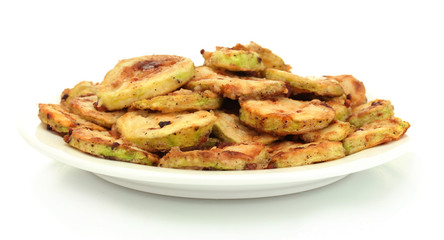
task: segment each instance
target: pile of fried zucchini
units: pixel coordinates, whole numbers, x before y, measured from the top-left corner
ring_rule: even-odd
[[[102,158],[160,167],[203,170],[247,170],[292,167],[334,160],[374,146],[399,139],[409,128],[410,124],[394,116],[394,108],[389,100],[377,99],[367,101],[364,84],[351,75],[308,77],[296,75],[290,71],[291,67],[270,50],[250,41],[247,45],[238,44],[232,48],[218,47],[212,53],[201,49],[204,65],[196,67],[190,59],[171,55],[151,55],[122,60],[106,74],[102,83],[83,81],[61,93],[60,104],[39,104],[39,119],[51,130],[62,136],[67,144],[81,151]]]

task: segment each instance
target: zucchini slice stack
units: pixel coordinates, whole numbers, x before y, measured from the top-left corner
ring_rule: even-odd
[[[39,104],[39,119],[51,130],[64,137],[66,143],[81,151],[101,158],[160,167],[202,170],[250,170],[293,167],[334,160],[384,143],[400,139],[411,125],[394,115],[394,108],[389,100],[377,99],[367,102],[364,84],[352,75],[322,76],[300,76],[290,71],[291,67],[278,55],[254,42],[244,45],[238,44],[233,47],[217,47],[213,52],[201,50],[204,65],[195,67],[189,58],[171,55],[150,55],[121,60],[108,72],[101,83],[82,81],[62,92],[59,104]]]

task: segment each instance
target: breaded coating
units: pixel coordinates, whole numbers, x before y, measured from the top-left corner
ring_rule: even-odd
[[[223,98],[216,94],[208,90],[201,92],[194,92],[190,90],[184,89],[179,90],[166,95],[154,97],[150,99],[145,99],[134,102],[132,105],[133,108],[144,110],[147,109],[155,111],[159,111],[165,113],[188,111],[205,110],[218,109],[221,105],[223,101]]]
[[[343,141],[343,143],[347,153],[347,155],[355,153],[365,149],[369,148],[388,142],[397,140],[402,137],[410,126],[408,122],[404,121],[396,117],[392,117],[388,119],[376,120],[370,123],[365,124],[347,137]]]
[[[82,96],[86,96],[95,95],[95,94],[97,90],[97,84],[89,81],[81,81],[72,88],[70,89],[68,88],[63,91],[61,95],[61,99],[60,104],[68,108],[71,101],[72,100],[78,97]]]
[[[131,142],[141,148],[152,152],[167,151],[174,147],[188,148],[197,146],[207,141],[216,118],[213,113],[206,111],[198,111],[191,113],[149,113],[138,111],[136,112],[128,112],[117,120],[116,127],[122,138]]]
[[[276,98],[278,99],[266,100],[249,100],[241,101],[240,120],[245,124],[259,131],[281,136],[300,134],[324,128],[334,119],[335,115],[334,109],[319,100],[305,101],[299,101],[286,98]]]
[[[268,164],[269,160],[267,151],[265,145],[258,143],[252,144],[238,144],[229,146],[222,148],[213,148],[209,150],[197,150],[185,152],[180,151],[178,148],[173,148],[170,152],[160,159],[159,167],[174,168],[191,169],[200,170],[204,169],[213,170],[247,170],[264,169]]]
[[[322,141],[310,143],[303,144],[289,141],[285,141],[274,145],[269,149],[270,155],[270,164],[269,168],[278,168],[293,167],[328,161],[337,159],[345,156],[345,150],[341,142],[335,141]]]
[[[39,111],[38,116],[41,121],[46,124],[48,128],[59,134],[63,135],[69,132],[70,128],[85,127],[95,130],[104,131],[107,130],[101,126],[95,124],[91,122],[87,121],[83,119],[79,116],[75,114],[69,112],[67,108],[61,105],[57,104],[39,104]]]
[[[377,99],[370,102],[361,105],[356,107],[352,110],[352,114],[350,116],[347,121],[353,125],[358,128],[362,126],[367,123],[370,123],[376,120],[381,120],[391,118],[394,114],[394,108],[390,101],[386,100]]]
[[[268,98],[278,96],[284,96],[288,94],[288,90],[284,82],[264,79],[251,77],[243,78],[224,75],[215,72],[205,67],[200,67],[196,73],[194,79],[188,82],[185,87],[195,91],[199,91],[210,90],[224,97],[235,100],[241,98],[253,98],[257,99],[262,98]]]
[[[286,64],[282,58],[275,54],[269,49],[261,47],[260,45],[252,41],[251,42],[245,45],[244,47],[249,50],[255,52],[259,55],[262,60],[262,61],[266,68],[272,68],[281,70],[285,71],[289,71],[291,68],[291,66]]]
[[[102,158],[133,163],[148,165],[157,165],[159,157],[156,155],[134,146],[132,144],[125,142],[121,139],[114,138],[108,131],[97,131],[82,127],[73,129],[64,137],[64,140],[71,146],[78,149],[83,152]]]
[[[135,101],[153,97],[169,93],[179,88],[190,80],[194,74],[194,64],[190,59],[182,57],[170,55],[150,55],[122,60],[111,70],[107,73],[103,81],[97,86],[98,106],[103,107],[109,110],[119,110],[130,106]]]
[[[265,69],[265,78],[269,79],[282,81],[288,83],[290,91],[294,94],[307,93],[313,93],[322,96],[336,97],[344,94],[344,91],[338,81],[325,78],[326,77],[302,77],[292,73],[276,69]]]
[[[328,79],[330,79],[338,81],[350,101],[350,103],[351,107],[355,107],[365,103],[367,101],[366,94],[366,90],[364,85],[361,81],[357,80],[354,76],[350,75],[340,75],[336,76],[324,76]]]
[[[221,47],[217,47],[214,52],[209,52],[201,49],[201,53],[205,60],[204,65],[211,67],[220,68],[225,69],[231,71],[260,71],[265,69],[265,66],[260,57],[258,53],[252,51],[246,50],[238,50],[231,48]]]
[[[343,95],[339,97],[334,97],[327,100],[325,100],[326,104],[333,108],[334,109],[336,114],[335,116],[335,120],[343,121],[347,121],[348,118],[351,114],[352,110],[348,100],[347,100],[345,95]]]
[[[77,97],[73,99],[69,102],[69,109],[74,113],[82,117],[82,118],[110,129],[112,125],[116,123],[117,119],[127,112],[122,110],[118,111],[101,111],[97,110],[95,106],[97,103],[97,95],[91,95],[89,96],[83,96]]]
[[[349,135],[353,130],[350,123],[336,120],[334,120],[325,128],[299,135],[299,138],[305,142],[311,142],[327,140],[328,141],[341,141]]]
[[[229,114],[221,111],[215,111],[215,116],[218,118],[214,124],[212,133],[223,141],[229,143],[248,143],[257,142],[265,144],[268,144],[275,141],[279,139],[278,137],[269,134],[263,133],[258,132],[242,124],[238,116],[233,114]]]

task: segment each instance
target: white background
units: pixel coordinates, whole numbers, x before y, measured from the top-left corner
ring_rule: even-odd
[[[0,3],[0,47],[2,126],[1,162],[0,239],[251,239],[386,239],[391,238],[442,239],[443,193],[442,115],[443,57],[443,8],[438,1],[313,1],[295,2],[273,1],[221,1],[217,3],[190,1],[102,1],[13,1]],[[105,74],[120,59],[151,54],[173,54],[189,57],[198,65],[202,64],[200,49],[213,50],[215,46],[229,46],[251,40],[269,48],[293,66],[293,72],[301,75],[352,74],[365,83],[368,91],[378,97],[390,99],[394,105],[396,115],[412,123],[408,133],[412,140],[411,149],[405,156],[373,169],[354,174],[334,184],[313,191],[279,197],[245,200],[204,200],[167,197],[134,191],[110,184],[89,173],[62,164],[44,156],[26,144],[16,130],[15,123],[23,105],[34,105],[37,116],[37,103],[53,100],[63,90],[82,80],[100,82]]]

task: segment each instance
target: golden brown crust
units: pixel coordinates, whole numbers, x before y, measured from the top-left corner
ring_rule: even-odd
[[[210,90],[227,98],[235,100],[241,98],[254,98],[258,99],[279,96],[284,96],[288,94],[288,90],[284,82],[252,77],[243,77],[221,74],[208,67],[203,66],[196,68],[195,76],[185,87],[192,90],[197,91]]]
[[[217,109],[220,107],[223,101],[222,97],[208,90],[200,92],[194,92],[190,90],[186,89],[181,89],[179,90],[165,95],[154,97],[150,99],[145,99],[134,102],[132,105],[133,108],[142,110],[147,109],[154,111],[159,111],[164,113],[168,113],[186,111],[206,110]]]
[[[81,128],[71,129],[67,135],[65,135],[64,140],[70,145],[86,153],[103,158],[134,163],[148,165],[156,165],[159,159],[157,155],[151,153],[136,147],[129,143],[114,137],[108,131],[96,131],[85,128]]]
[[[355,107],[365,103],[367,101],[366,94],[366,90],[364,84],[353,76],[351,75],[338,75],[336,76],[324,76],[328,79],[333,79],[339,82],[351,103],[351,107]]]
[[[242,124],[242,123],[237,115],[227,113],[220,111],[215,111],[215,116],[218,118],[215,123],[213,127],[213,134],[225,142],[232,143],[246,143],[259,142],[264,144],[268,144],[275,141],[279,139],[278,137],[268,134],[258,132]]]
[[[347,137],[343,140],[344,146],[348,154],[355,153],[365,149],[370,148],[387,142],[399,140],[406,132],[411,125],[407,122],[395,117],[392,117],[388,119],[377,120],[370,123],[365,124]]]
[[[265,132],[281,136],[289,135],[300,134],[326,127],[335,118],[335,111],[329,106],[318,100],[313,100],[309,102],[293,100],[286,98],[276,98],[278,99],[264,100],[249,100],[241,101],[240,120],[247,125],[259,131]]]
[[[198,146],[207,141],[212,129],[213,125],[217,118],[211,112],[205,111],[198,111],[191,113],[148,113],[141,111],[136,112],[128,112],[117,120],[116,126],[123,138],[133,143],[139,147],[153,152],[162,151],[167,151],[174,147],[187,148]]]
[[[312,93],[320,96],[324,96],[335,97],[343,95],[344,91],[338,82],[338,81],[330,79],[323,77],[304,77],[288,72],[276,69],[270,69],[265,69],[265,78],[269,79],[281,81],[287,83],[290,90],[293,95],[304,93]]]
[[[287,141],[273,145],[270,149],[270,168],[274,168],[293,167],[328,161],[337,159],[345,156],[345,150],[341,142],[333,141],[322,141],[304,144]]]
[[[391,118],[394,114],[394,108],[390,101],[381,99],[376,99],[369,102],[358,106],[353,109],[352,112],[347,121],[358,128],[367,123],[370,123],[376,120],[381,120]]]
[[[69,109],[74,113],[78,115],[87,120],[102,126],[109,128],[116,123],[117,119],[127,112],[125,111],[100,111],[96,108],[97,100],[97,95],[91,95],[89,96],[85,96],[77,97],[73,99],[69,102]]]
[[[119,110],[130,106],[133,102],[138,100],[166,94],[175,90],[181,87],[193,77],[194,71],[194,64],[190,59],[172,55],[150,55],[122,60],[111,70],[107,73],[104,80],[97,86],[97,95],[99,99],[98,104],[99,107],[104,107],[109,110]]]
[[[268,164],[268,157],[265,145],[258,143],[254,143],[252,144],[238,144],[232,145],[222,148],[215,148],[208,150],[197,150],[185,152],[180,151],[178,148],[174,148],[160,160],[159,165],[161,167],[192,169],[203,169],[236,170],[241,170],[264,169]]]
[[[298,137],[301,139],[305,142],[312,142],[325,140],[332,141],[341,141],[349,135],[353,130],[350,123],[336,120],[333,120],[330,124],[330,125],[325,128],[303,134],[302,134]]]
[[[95,124],[90,122],[83,119],[79,116],[75,114],[69,112],[68,109],[61,105],[57,104],[44,104],[40,103],[39,106],[39,112],[38,116],[43,123],[47,124],[48,128],[58,133],[63,135],[69,132],[69,129],[73,128],[82,127],[86,127],[92,129],[102,131],[107,130],[101,126]]]
[[[98,85],[94,83],[89,81],[81,81],[72,88],[68,88],[63,91],[61,95],[61,97],[60,104],[68,108],[69,110],[69,105],[71,101],[72,100],[77,97],[84,96],[94,95],[96,91],[97,86]]]

